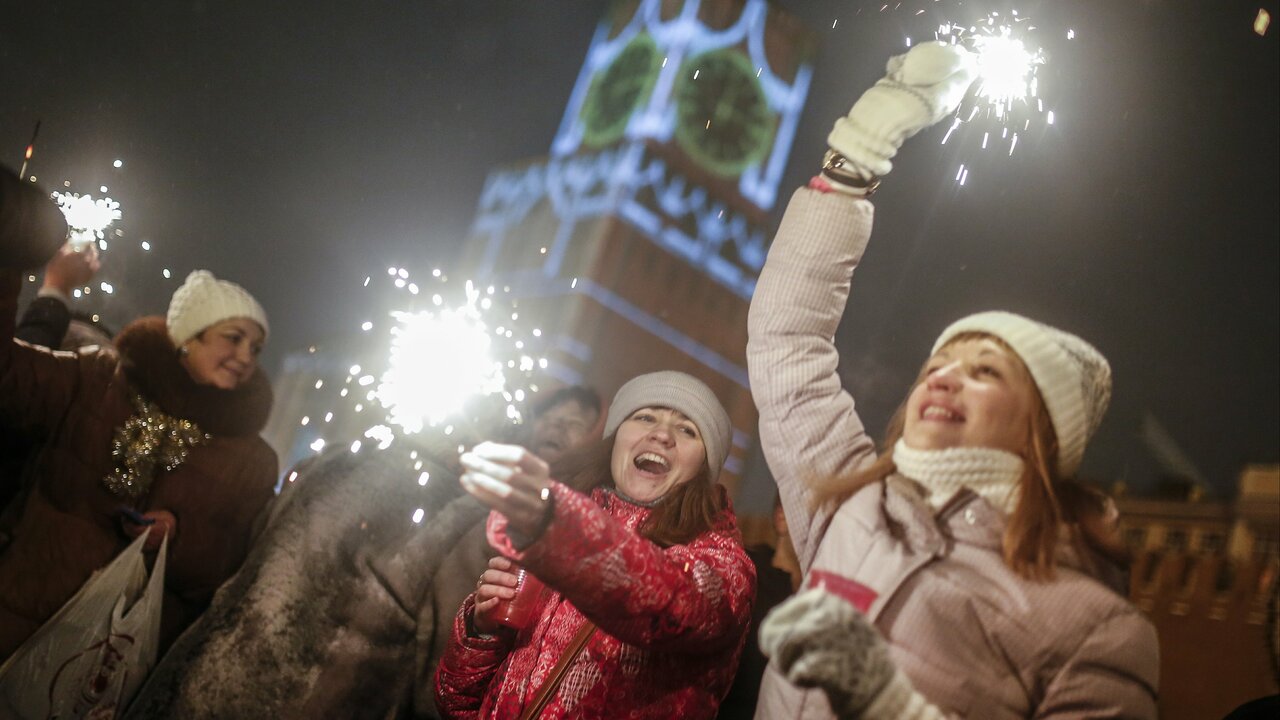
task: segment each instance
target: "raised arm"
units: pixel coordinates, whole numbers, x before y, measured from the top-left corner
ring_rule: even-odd
[[[62,245],[66,235],[66,225],[59,210],[40,190],[28,183],[22,183],[7,170],[0,168],[0,425],[11,428],[35,429],[44,428],[62,416],[81,380],[81,374],[95,363],[94,357],[57,354],[15,340],[15,320],[18,296],[23,282],[23,270],[44,264]]]
[[[761,444],[778,486],[792,539],[803,570],[807,572],[827,519],[826,512],[812,508],[812,482],[822,478],[850,472],[874,460],[875,448],[855,410],[854,398],[843,389],[837,371],[838,354],[833,341],[850,289],[852,275],[866,247],[872,227],[873,209],[868,200],[803,188],[794,193],[761,274],[749,309],[747,358],[752,392],[759,412]]]
[[[777,482],[801,568],[807,572],[828,521],[828,509],[812,507],[814,481],[855,471],[874,460],[874,446],[838,378],[834,336],[849,294],[851,278],[869,239],[873,213],[867,198],[893,166],[890,161],[905,140],[954,111],[973,78],[975,64],[968,51],[931,41],[889,60],[885,76],[859,98],[846,116],[838,119],[828,137],[829,148],[820,177],[793,196],[761,274],[749,312],[748,366],[752,390],[760,415],[760,434],[765,456]]]

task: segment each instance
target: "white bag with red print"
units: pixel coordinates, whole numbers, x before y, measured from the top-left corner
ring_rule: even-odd
[[[157,659],[167,546],[167,537],[162,543],[149,579],[143,549],[147,533],[141,534],[108,565],[94,573],[78,592],[0,667],[0,717],[28,720],[109,720],[120,716],[155,664]]]

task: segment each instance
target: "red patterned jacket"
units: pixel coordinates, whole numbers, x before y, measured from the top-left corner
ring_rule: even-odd
[[[590,497],[554,483],[555,515],[542,537],[521,552],[516,550],[505,531],[505,518],[493,512],[489,526],[490,543],[504,555],[522,564],[550,587],[535,615],[536,621],[517,634],[481,638],[467,635],[467,621],[473,610],[474,596],[468,597],[455,619],[453,636],[436,675],[436,701],[444,718],[515,718],[537,692],[587,617],[599,627],[570,668],[543,712],[542,718],[711,719],[732,681],[748,627],[755,590],[755,569],[745,552],[732,510],[727,506],[716,527],[687,544],[661,548],[636,531],[651,510],[623,500],[611,491],[596,488]]]

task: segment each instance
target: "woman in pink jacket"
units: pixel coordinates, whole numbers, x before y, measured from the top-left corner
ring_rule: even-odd
[[[436,675],[436,704],[445,718],[712,718],[731,683],[745,638],[755,586],[755,570],[744,550],[728,500],[716,480],[728,452],[732,430],[726,411],[705,384],[681,372],[659,372],[633,378],[619,390],[608,410],[603,440],[556,465],[562,484],[551,479],[547,464],[521,447],[483,443],[462,456],[464,488],[494,510],[489,523],[489,541],[499,551],[456,616],[453,635]],[[549,586],[526,627],[514,632],[498,625],[498,604],[515,596],[515,561]]]
[[[887,75],[834,125],[822,174],[793,197],[759,280],[750,311],[748,363],[765,455],[776,480],[809,590],[776,609],[761,629],[761,648],[771,656],[756,715],[761,718],[1152,718],[1156,713],[1158,654],[1154,627],[1105,580],[1115,575],[1084,529],[1115,518],[1070,480],[1109,401],[1111,372],[1102,354],[1076,336],[1008,312],[986,312],[964,318],[943,330],[892,424],[879,455],[840,382],[833,339],[872,225],[871,194],[904,139],[953,112],[973,78],[972,59],[961,49],[930,42],[890,61]]]

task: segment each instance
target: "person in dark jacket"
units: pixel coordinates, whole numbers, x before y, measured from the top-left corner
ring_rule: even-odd
[[[16,304],[25,269],[45,263],[65,238],[65,224],[48,198],[23,195],[29,185],[2,171],[0,203],[0,426],[49,438],[29,470],[30,488],[0,550],[0,660],[8,657],[89,579],[140,534],[148,532],[148,548],[153,551],[167,533],[169,545],[161,634],[162,649],[206,607],[215,589],[235,571],[247,552],[254,519],[272,494],[277,472],[276,456],[259,436],[271,405],[270,387],[256,360],[268,330],[265,311],[244,289],[201,270],[191,274],[173,296],[166,316],[143,318],[130,324],[116,340],[116,349],[94,348],[71,354],[36,347],[14,339]],[[123,510],[142,515],[147,524],[136,524],[125,517]]]
[[[76,246],[65,244],[45,266],[43,281],[36,297],[27,306],[14,330],[14,337],[29,344],[70,351],[93,345],[111,346],[111,337],[95,316],[72,312],[70,303],[73,290],[90,282],[100,267],[99,255],[95,244]],[[0,437],[0,528],[12,526],[14,516],[19,512],[23,490],[23,470],[45,438],[41,436],[10,432]]]

